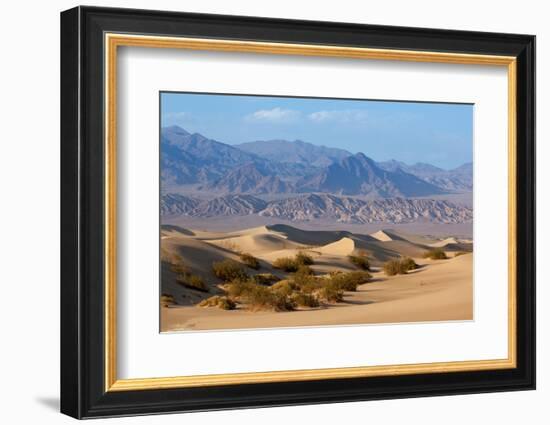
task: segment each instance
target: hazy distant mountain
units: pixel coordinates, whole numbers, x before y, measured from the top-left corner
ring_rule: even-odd
[[[344,150],[314,145],[300,141],[289,142],[283,140],[259,141],[232,146],[210,139],[198,133],[192,134],[177,126],[164,127],[161,132],[161,184],[165,187],[193,184],[199,189],[217,194],[254,194],[309,193],[316,192],[346,195],[362,195],[373,199],[395,197],[417,197],[472,190],[472,164],[466,164],[453,170],[446,171],[429,164],[408,165],[394,160],[378,163],[361,153],[353,155]]]
[[[300,191],[323,192],[352,195],[362,194],[373,198],[384,197],[406,197],[421,196],[444,193],[442,189],[398,168],[394,171],[387,171],[379,167],[376,162],[361,153],[359,153],[343,159],[336,163],[330,165],[308,180],[300,182]]]
[[[244,151],[248,152],[269,160],[277,162],[302,164],[310,166],[325,167],[346,157],[352,155],[350,152],[341,149],[319,146],[299,140],[292,141],[280,140],[269,140],[267,141],[259,141],[244,143],[234,146]]]
[[[295,191],[295,185],[290,181],[284,181],[279,176],[274,175],[257,163],[249,163],[231,170],[219,179],[201,188],[203,190],[207,190],[224,193],[251,193],[258,194],[281,193],[290,193]]]
[[[177,197],[167,193],[163,198],[163,205],[172,205],[170,209],[161,207],[161,214],[166,215],[185,215],[195,217],[230,216],[245,216],[255,214],[265,217],[270,217],[290,221],[304,221],[329,220],[344,223],[360,224],[381,222],[390,223],[426,222],[441,223],[462,223],[469,222],[473,219],[472,209],[457,205],[451,202],[442,200],[390,198],[377,200],[368,200],[325,194],[308,194],[275,201],[267,202],[249,195],[228,195],[207,201],[189,200],[188,196],[179,198],[181,206],[177,205]],[[190,205],[196,206],[189,210]]]
[[[395,160],[391,160],[383,162],[379,162],[378,166],[383,169],[394,172],[400,169],[416,176],[427,182],[446,190],[451,191],[471,191],[473,186],[473,170],[472,163],[466,163],[454,169],[449,170],[445,170],[426,163],[418,163],[411,165]]]
[[[207,138],[197,133],[191,134],[178,126],[164,127],[161,133],[161,166],[163,183],[184,184],[210,181],[219,177],[229,170],[244,163],[252,162],[260,158],[228,145]]]
[[[200,203],[194,211],[188,215],[201,217],[224,216],[239,216],[248,215],[259,212],[266,207],[267,203],[262,200],[249,195],[227,195],[211,200]]]
[[[464,223],[472,220],[472,210],[447,201],[427,199],[414,199],[392,198],[366,201],[354,198],[323,194],[311,194],[300,197],[271,202],[264,210],[258,213],[262,216],[269,216],[294,221],[309,221],[319,219],[327,219],[338,222],[349,223],[373,223],[377,222],[400,223],[423,221],[438,223]]]
[[[188,215],[193,213],[200,203],[200,201],[196,199],[186,196],[179,194],[168,193],[162,196],[160,202],[160,207],[161,215]]]

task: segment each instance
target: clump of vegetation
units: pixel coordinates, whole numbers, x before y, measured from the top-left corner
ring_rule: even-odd
[[[356,291],[358,285],[368,282],[372,276],[366,271],[352,271],[354,272],[332,274],[329,278],[330,282],[330,285],[334,286],[337,290],[348,291]]]
[[[434,260],[446,259],[448,258],[445,252],[440,248],[436,248],[425,252],[423,256],[424,258],[428,258]]]
[[[170,266],[171,271],[177,274],[185,274],[190,273],[190,272],[189,268],[185,265],[182,257],[176,254],[170,254],[166,252],[165,251],[164,255],[169,258]]]
[[[270,287],[271,291],[279,293],[285,296],[291,296],[294,291],[298,289],[297,285],[292,281],[288,280],[281,280]]]
[[[264,286],[258,284],[252,279],[245,281],[236,280],[230,283],[228,290],[229,295],[237,298],[241,301],[247,304],[247,307],[252,310],[263,310],[286,311],[290,311],[293,309],[293,305],[290,301],[287,295],[279,291],[274,291]]]
[[[174,254],[171,259],[171,271],[176,274],[176,282],[190,289],[197,290],[203,292],[209,292],[208,286],[200,276],[192,274],[190,270],[184,263],[182,258],[178,255]]]
[[[298,266],[308,266],[314,264],[314,262],[313,257],[304,252],[301,251],[296,254],[295,258],[295,262],[296,262]]]
[[[172,295],[166,294],[162,294],[160,300],[160,302],[163,307],[167,307],[174,304],[175,303],[174,298]]]
[[[400,260],[401,262],[401,266],[406,272],[417,269],[419,267],[418,266],[414,260],[411,258],[409,257],[405,257]]]
[[[259,273],[261,274],[253,275],[252,277],[255,281],[257,284],[264,285],[271,285],[276,282],[280,280],[278,277],[273,274],[269,273]]]
[[[248,267],[252,269],[257,270],[260,268],[260,263],[258,259],[250,254],[246,253],[241,253],[240,256],[240,260]]]
[[[370,271],[370,263],[366,254],[366,253],[361,252],[357,255],[350,255],[348,256],[348,260],[354,265],[360,269],[367,271]]]
[[[317,294],[320,299],[324,301],[333,303],[342,302],[343,300],[344,291],[337,288],[335,284],[328,283],[319,290]]]
[[[301,251],[296,254],[294,258],[288,257],[283,257],[276,259],[273,263],[273,267],[288,272],[296,272],[300,266],[311,266],[314,262],[313,257]]]
[[[176,279],[177,283],[178,283],[190,289],[197,290],[203,292],[209,292],[209,288],[204,281],[200,276],[187,273],[177,275]]]
[[[407,257],[402,258],[390,260],[385,263],[383,267],[385,274],[389,276],[393,276],[399,274],[405,274],[409,271],[416,269],[418,266],[411,257]]]
[[[201,307],[215,307],[219,308],[223,310],[232,310],[236,308],[236,303],[228,297],[222,296],[218,296],[216,295],[203,300],[198,304]]]
[[[293,304],[300,307],[305,307],[312,308],[319,307],[320,303],[318,299],[314,296],[310,294],[300,292],[296,292],[291,295],[290,299]]]
[[[313,275],[313,272],[310,267],[306,266],[300,266],[296,272],[292,276],[292,282],[295,288],[300,291],[304,293],[311,293],[320,287],[320,279],[319,279]]]
[[[229,282],[233,280],[238,279],[244,280],[248,278],[248,275],[245,270],[242,264],[230,259],[212,263],[212,268],[215,276],[224,281]]]
[[[296,259],[294,259],[290,257],[280,257],[275,260],[272,264],[274,268],[280,269],[286,272],[295,272],[297,271],[299,266],[295,260]]]

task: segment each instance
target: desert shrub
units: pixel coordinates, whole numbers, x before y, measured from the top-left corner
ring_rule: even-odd
[[[393,276],[399,274],[403,274],[407,272],[402,269],[401,263],[399,259],[393,259],[384,263],[383,268],[385,274],[389,276]]]
[[[436,248],[425,252],[423,256],[425,258],[429,258],[433,260],[447,259],[448,258],[444,251],[440,248]]]
[[[299,266],[295,260],[296,259],[294,259],[290,257],[280,257],[275,260],[272,264],[274,268],[280,269],[287,272],[293,272],[297,271]]]
[[[418,266],[411,257],[407,257],[402,258],[390,260],[384,263],[383,269],[386,275],[393,276],[399,274],[406,274],[408,271],[416,269]]]
[[[298,288],[295,284],[294,282],[287,280],[281,280],[270,287],[271,292],[275,292],[285,296],[289,296]]]
[[[352,272],[333,274],[329,279],[329,284],[333,286],[337,289],[344,291],[356,291],[358,285],[368,282],[372,276],[368,272],[364,271],[356,271]]]
[[[169,307],[167,306],[172,305],[175,303],[174,298],[172,295],[166,294],[162,294],[160,300],[161,305],[165,307]]]
[[[339,289],[334,284],[328,283],[317,292],[318,298],[327,302],[339,302],[343,301],[343,297],[344,293],[343,290]]]
[[[232,310],[236,308],[236,303],[228,297],[222,296],[213,296],[201,301],[198,305],[201,307],[217,307],[224,310]]]
[[[228,282],[237,279],[246,280],[248,276],[242,264],[230,259],[212,263],[212,268],[215,276],[224,281]]]
[[[229,296],[233,298],[238,298],[245,295],[248,292],[252,291],[256,286],[260,286],[252,279],[244,280],[238,279],[234,279],[227,285],[226,290]]]
[[[232,298],[237,298],[239,302],[245,303],[248,309],[253,310],[291,311],[294,307],[292,302],[290,301],[289,296],[292,292],[292,287],[286,288],[279,282],[271,287],[267,287],[257,284],[252,278],[245,281],[237,280],[232,281],[227,287],[228,295]]]
[[[181,256],[177,254],[172,254],[170,255],[166,250],[166,255],[168,255],[170,259],[170,261],[169,259],[171,271],[172,271],[177,274],[185,274],[190,273],[190,269],[186,266]]]
[[[246,294],[246,299],[249,309],[254,310],[263,310],[286,311],[291,311],[294,307],[288,297],[280,293],[271,291],[267,288],[260,286],[253,291]]]
[[[363,270],[369,271],[370,269],[370,263],[367,257],[362,255],[350,255],[349,257],[348,255],[348,260],[354,265],[359,268]]]
[[[290,298],[291,302],[297,306],[301,307],[305,307],[314,308],[320,306],[319,300],[313,295],[300,292],[294,292]]]
[[[296,254],[295,258],[295,262],[300,266],[308,266],[314,264],[314,262],[313,257],[301,251]]]
[[[320,287],[320,280],[313,275],[313,271],[307,266],[300,266],[300,268],[292,275],[291,279],[295,287],[299,290],[304,293],[311,293]]]
[[[408,257],[405,257],[400,260],[401,264],[401,268],[406,271],[409,271],[414,270],[418,268],[418,266],[412,258]]]
[[[190,289],[197,290],[203,292],[209,292],[209,288],[204,281],[200,276],[194,275],[188,273],[177,275],[176,281],[180,284]]]
[[[278,277],[270,273],[262,273],[252,276],[252,277],[255,281],[257,283],[261,285],[270,285],[280,280]]]
[[[240,253],[240,260],[247,266],[252,269],[257,270],[260,268],[260,263],[258,259],[250,254],[246,253],[242,253],[241,255]]]
[[[217,307],[224,310],[232,310],[236,308],[236,304],[234,301],[227,297],[220,297]]]
[[[294,276],[309,276],[314,274],[314,272],[312,268],[307,265],[299,265],[298,268],[294,274]]]
[[[469,252],[465,251],[459,251],[455,253],[454,256],[455,257],[461,256],[462,255],[469,254]]]

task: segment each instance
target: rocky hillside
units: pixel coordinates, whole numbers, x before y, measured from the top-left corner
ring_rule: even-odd
[[[368,200],[351,197],[326,194],[310,194],[267,202],[250,195],[229,195],[206,201],[201,201],[182,195],[167,194],[162,196],[161,211],[162,215],[182,215],[194,217],[237,216],[256,215],[290,221],[304,221],[329,220],[344,223],[356,224],[381,222],[390,223],[426,222],[439,223],[461,223],[470,222],[473,217],[472,209],[460,206],[446,200],[392,198],[372,200]]]

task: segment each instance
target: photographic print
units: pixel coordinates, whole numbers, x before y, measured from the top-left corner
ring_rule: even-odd
[[[348,325],[379,323],[426,322],[473,319],[473,104],[467,104],[174,92],[160,92],[160,294],[161,332]]]

